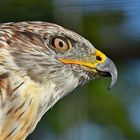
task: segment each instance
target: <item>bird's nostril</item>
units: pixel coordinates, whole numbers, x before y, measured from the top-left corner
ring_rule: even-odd
[[[101,61],[102,61],[102,59],[98,54],[96,57],[96,60]]]

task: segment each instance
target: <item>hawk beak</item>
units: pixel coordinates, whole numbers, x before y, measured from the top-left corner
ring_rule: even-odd
[[[96,61],[93,62],[93,63],[85,61],[74,60],[70,59],[62,59],[64,58],[59,59],[59,61],[64,63],[67,64],[76,64],[85,66],[94,70],[96,70],[97,74],[98,74],[105,77],[112,77],[112,79],[109,89],[116,83],[117,79],[117,69],[115,65],[112,60],[106,57],[106,55],[105,55],[101,52],[98,50],[96,50],[94,55],[96,56]]]
[[[118,75],[117,73],[117,69],[115,65],[111,59],[107,58],[106,59],[103,63],[101,63],[97,64],[96,67],[96,71],[97,71],[99,75],[106,77],[112,77],[111,83],[109,89],[116,83]]]

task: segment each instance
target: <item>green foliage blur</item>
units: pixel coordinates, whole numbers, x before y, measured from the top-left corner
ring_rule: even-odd
[[[28,140],[140,140],[140,85],[140,43],[140,1],[136,0],[133,1],[129,0],[125,1],[117,0],[60,0],[0,0],[0,22],[33,21],[45,21],[59,24],[80,34],[89,40],[95,47],[104,52],[113,60],[117,66],[119,74],[119,78],[117,84],[110,90],[107,89],[111,79],[100,79],[93,81],[91,81],[82,87],[78,87],[69,95],[57,103],[52,109],[48,111],[39,124],[36,129],[28,138]]]

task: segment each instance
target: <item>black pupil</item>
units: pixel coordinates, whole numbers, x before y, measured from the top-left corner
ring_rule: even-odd
[[[61,47],[63,47],[63,42],[61,40],[59,43],[60,48]]]
[[[101,61],[103,59],[99,56],[96,56],[96,60]]]

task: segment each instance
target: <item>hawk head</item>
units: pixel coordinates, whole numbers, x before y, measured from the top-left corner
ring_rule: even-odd
[[[62,83],[64,83],[64,86],[69,86],[73,85],[75,87],[80,84],[82,84],[89,80],[102,76],[108,77],[112,76],[112,82],[111,80],[110,89],[114,85],[117,79],[117,70],[115,64],[104,54],[98,50],[86,39],[74,32],[55,24],[42,22],[23,22],[19,23],[13,23],[14,33],[14,40],[9,40],[9,45],[14,47],[10,47],[11,52],[14,57],[14,61],[18,64],[17,65],[26,70],[26,72],[31,78],[37,82],[45,82],[49,80],[53,81],[62,87]]]
[[[0,79],[1,81],[0,86],[1,94],[0,103],[3,104],[0,108],[0,121],[1,119],[0,135],[1,139],[24,139],[33,131],[36,126],[38,122],[46,111],[50,108],[60,99],[72,91],[76,87],[81,84],[83,84],[89,80],[97,78],[97,77],[106,76],[113,77],[110,86],[111,87],[114,85],[117,79],[117,71],[116,67],[112,61],[104,54],[98,50],[87,40],[76,33],[55,24],[43,22],[21,22],[17,23],[10,23],[0,24]]]

